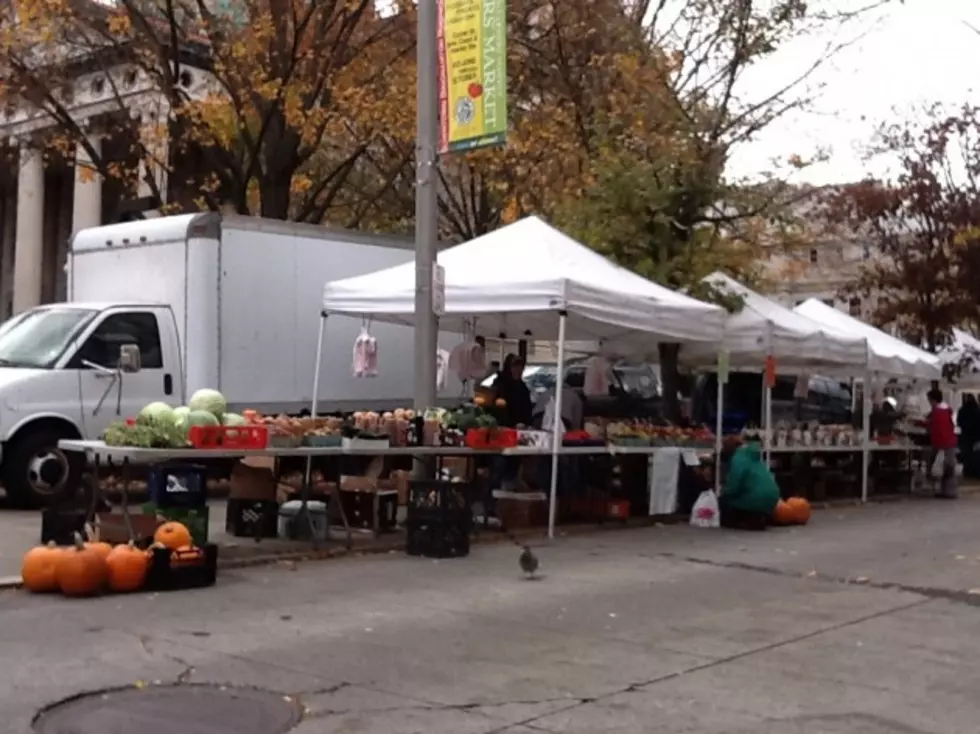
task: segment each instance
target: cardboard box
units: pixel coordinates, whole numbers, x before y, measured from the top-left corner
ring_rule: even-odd
[[[131,539],[123,514],[119,512],[98,513],[98,528],[100,540],[112,544],[128,543]],[[130,519],[135,542],[151,540],[158,526],[164,521],[154,513],[130,512]]]
[[[247,459],[236,464],[231,473],[230,479],[229,498],[236,499],[258,501],[275,501],[277,496],[277,484],[272,467],[256,467],[244,462],[251,460]]]

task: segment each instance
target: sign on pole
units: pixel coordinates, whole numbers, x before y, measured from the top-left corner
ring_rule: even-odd
[[[435,263],[432,270],[433,280],[433,302],[432,307],[433,313],[437,316],[443,316],[445,313],[446,302],[445,281],[445,270],[442,265]]]
[[[455,152],[502,144],[507,140],[507,68],[506,37],[507,33],[506,0],[438,0],[439,93],[440,109],[440,152]]]

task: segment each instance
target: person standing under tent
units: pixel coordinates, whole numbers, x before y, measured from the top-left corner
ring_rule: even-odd
[[[976,444],[980,439],[980,405],[977,401],[976,396],[971,393],[966,393],[963,397],[963,401],[956,417],[956,422],[959,429],[959,455],[963,468],[963,477],[977,478],[980,474],[977,470],[977,457],[974,448]]]
[[[501,427],[524,428],[529,427],[532,421],[533,403],[529,389],[523,380],[524,362],[518,355],[508,354],[492,385],[493,405],[492,411]],[[492,504],[492,492],[496,489],[512,491],[516,488],[521,459],[515,457],[495,456],[492,461],[488,504]]]
[[[953,499],[957,498],[956,473],[957,462],[956,458],[957,440],[953,412],[949,405],[943,401],[943,393],[937,389],[931,389],[927,395],[931,408],[927,421],[930,443],[934,453],[930,466],[933,478],[938,480],[937,498]]]

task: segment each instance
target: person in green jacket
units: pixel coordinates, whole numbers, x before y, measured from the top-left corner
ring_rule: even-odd
[[[780,498],[780,491],[771,470],[762,460],[760,442],[755,438],[751,438],[734,452],[722,495],[719,498],[720,522],[722,526],[741,529],[764,530],[768,525],[773,512]]]

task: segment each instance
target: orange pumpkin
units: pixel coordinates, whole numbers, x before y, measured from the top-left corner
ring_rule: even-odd
[[[112,591],[121,592],[129,592],[139,590],[144,585],[149,563],[149,558],[145,552],[137,548],[131,541],[128,545],[119,545],[112,549],[106,561],[108,585]]]
[[[64,551],[53,542],[30,549],[23,557],[21,573],[22,583],[27,590],[34,593],[50,593],[58,590],[58,566]]]
[[[805,498],[799,497],[791,497],[785,501],[790,508],[796,524],[805,525],[809,520],[812,512],[810,503]]]
[[[158,527],[154,535],[154,541],[173,551],[192,544],[192,537],[187,527],[179,522],[171,521],[163,524]]]
[[[86,547],[79,533],[75,533],[75,547],[62,552],[61,557],[57,565],[57,579],[60,590],[67,596],[92,596],[101,593],[106,582],[107,572],[106,560],[98,550]]]
[[[782,500],[780,500],[773,512],[773,522],[777,525],[792,525],[795,521],[795,515],[791,506]]]

